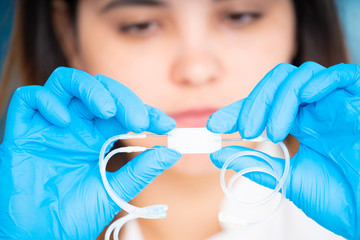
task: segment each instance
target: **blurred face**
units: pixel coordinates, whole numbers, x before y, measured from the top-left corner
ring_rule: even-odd
[[[124,84],[134,91],[145,103],[161,109],[177,121],[177,127],[204,127],[209,116],[218,109],[247,96],[254,87],[268,71],[280,62],[291,62],[295,52],[295,18],[292,0],[82,0],[79,4],[75,39],[76,51],[69,58],[72,67],[78,68],[93,74],[104,74]],[[202,172],[214,169],[207,155],[185,155],[173,169],[173,171],[190,172]],[[160,143],[155,139],[149,139],[151,146]]]

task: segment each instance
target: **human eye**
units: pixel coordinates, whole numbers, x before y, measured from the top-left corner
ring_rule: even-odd
[[[223,14],[222,18],[224,22],[231,25],[231,26],[238,27],[242,27],[252,23],[262,17],[262,14],[257,12],[230,12]]]
[[[151,35],[151,34],[156,32],[159,29],[160,25],[158,22],[154,21],[141,21],[137,22],[127,23],[120,24],[120,25],[119,29],[120,33],[125,34],[136,36],[146,36]]]

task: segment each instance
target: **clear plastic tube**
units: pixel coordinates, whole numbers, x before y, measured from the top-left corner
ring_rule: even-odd
[[[132,214],[128,214],[123,217],[118,219],[110,225],[105,234],[105,239],[110,239],[111,232],[113,232],[113,239],[115,240],[119,240],[119,234],[120,230],[124,224],[131,220],[138,218],[138,217]]]
[[[124,134],[122,135],[114,136],[106,141],[102,147],[99,158],[99,167],[102,181],[107,192],[113,201],[123,210],[129,213],[128,215],[117,220],[110,225],[106,232],[105,237],[106,240],[110,239],[111,232],[113,232],[113,238],[116,240],[118,239],[118,235],[121,228],[127,221],[138,218],[149,218],[153,219],[166,217],[167,205],[153,205],[141,208],[132,205],[126,202],[119,197],[110,185],[107,179],[106,174],[106,166],[111,157],[118,153],[140,152],[148,149],[149,148],[135,146],[118,148],[111,151],[105,156],[105,152],[114,142],[118,140],[122,140],[132,138],[144,138],[148,135],[142,134]]]
[[[285,159],[285,165],[283,173],[280,178],[275,171],[266,168],[256,167],[245,168],[237,173],[232,177],[227,186],[225,180],[225,173],[230,163],[235,160],[242,157],[247,156],[251,156],[258,157],[264,160],[274,169],[276,164],[273,160],[263,153],[259,152],[249,151],[245,151],[239,152],[229,157],[224,164],[221,170],[220,176],[220,180],[221,186],[226,196],[236,204],[239,206],[261,206],[272,200],[280,190],[282,194],[279,203],[275,209],[267,216],[257,221],[249,222],[241,218],[238,218],[239,225],[252,225],[257,224],[266,220],[278,210],[282,202],[286,195],[286,190],[284,184],[287,178],[289,173],[290,163],[290,156],[288,150],[283,142],[279,143],[284,153]],[[234,183],[237,179],[245,174],[255,172],[261,172],[269,175],[276,179],[278,183],[273,191],[262,199],[254,202],[241,201],[241,200],[236,198],[231,189]],[[230,215],[222,211],[219,215],[219,219],[220,221],[236,223],[236,219]]]
[[[282,194],[280,202],[271,214],[258,221],[250,222],[238,217],[233,216],[224,212],[219,213],[219,220],[234,223],[240,225],[251,225],[259,223],[271,216],[280,206],[282,201],[286,195],[286,190],[284,184],[289,172],[290,164],[290,158],[288,150],[282,142],[279,143],[284,153],[285,157],[285,163],[284,172],[280,178],[275,171],[266,168],[252,167],[244,169],[235,174],[230,180],[227,187],[225,181],[225,171],[231,162],[243,156],[251,156],[260,157],[270,164],[273,170],[275,167],[275,162],[264,153],[251,151],[244,151],[234,154],[226,161],[221,170],[220,179],[222,188],[226,196],[240,206],[261,206],[272,200],[281,189]],[[109,160],[116,154],[120,153],[141,152],[150,148],[134,146],[123,147],[112,150],[106,156],[106,153],[116,140],[120,140],[158,136],[170,136],[172,140],[177,137],[184,138],[182,130],[168,135],[146,134],[135,134],[131,133],[115,136],[107,140],[102,147],[99,158],[99,167],[102,180],[105,188],[110,197],[120,208],[129,214],[117,220],[110,225],[106,232],[105,239],[110,239],[111,232],[113,232],[113,238],[117,240],[121,227],[128,221],[138,218],[147,218],[153,219],[166,217],[167,205],[153,205],[140,208],[132,205],[126,202],[119,197],[110,185],[106,176],[106,166]],[[268,195],[259,201],[253,202],[247,202],[237,199],[233,194],[231,190],[234,183],[237,179],[247,173],[260,172],[270,175],[275,178],[278,182],[274,190]],[[222,141],[251,141],[260,142],[269,140],[261,136],[255,139],[223,139],[219,136],[210,136],[209,139],[204,139],[202,136],[201,141],[215,142]],[[204,128],[200,131],[196,127],[193,131],[185,130],[191,135],[203,135]],[[207,147],[206,151],[219,147],[216,144],[211,148]],[[181,141],[176,145],[184,145]],[[193,152],[194,146],[190,146]]]

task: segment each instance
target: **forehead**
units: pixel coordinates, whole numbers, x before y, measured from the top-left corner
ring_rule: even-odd
[[[81,3],[91,3],[91,5],[95,6],[104,10],[107,10],[118,7],[140,6],[157,7],[169,7],[177,5],[192,3],[195,4],[203,3],[204,4],[208,4],[226,2],[250,3],[268,3],[266,4],[282,1],[292,1],[290,0],[82,0]]]

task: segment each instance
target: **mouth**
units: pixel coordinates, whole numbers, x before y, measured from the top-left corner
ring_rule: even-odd
[[[169,115],[171,117],[176,121],[177,127],[206,127],[206,124],[209,118],[212,114],[218,110],[219,109],[213,108],[193,108],[195,109],[191,109],[184,111],[180,112]]]

